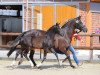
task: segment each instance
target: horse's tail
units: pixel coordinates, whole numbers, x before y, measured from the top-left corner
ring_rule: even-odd
[[[7,54],[8,57],[14,52],[18,44],[20,43],[21,39],[26,32],[25,32],[21,34],[13,41],[8,42],[8,45],[12,46],[11,47],[8,53]]]

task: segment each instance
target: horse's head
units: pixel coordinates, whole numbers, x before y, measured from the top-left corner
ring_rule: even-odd
[[[80,31],[87,32],[87,29],[85,25],[84,26],[81,20],[81,16],[78,17],[74,19],[75,25],[75,29],[79,29]]]
[[[61,23],[56,23],[56,24],[49,28],[50,29],[46,32],[57,34],[62,35],[62,33],[61,29],[59,25]]]

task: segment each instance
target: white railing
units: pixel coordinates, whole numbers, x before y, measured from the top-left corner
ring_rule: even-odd
[[[28,0],[28,1],[29,3],[34,2],[89,2],[91,0]],[[27,0],[0,0],[0,3],[25,3]]]

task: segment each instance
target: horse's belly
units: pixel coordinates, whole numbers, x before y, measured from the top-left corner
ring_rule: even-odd
[[[37,39],[39,38],[35,39],[32,41],[32,45],[34,48],[38,48],[38,49],[42,48],[43,39]]]

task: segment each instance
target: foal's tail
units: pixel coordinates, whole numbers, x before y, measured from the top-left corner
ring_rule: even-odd
[[[8,45],[12,46],[11,47],[8,53],[7,54],[8,57],[14,52],[18,44],[20,43],[21,39],[26,32],[24,32],[21,34],[13,41],[8,42]]]

